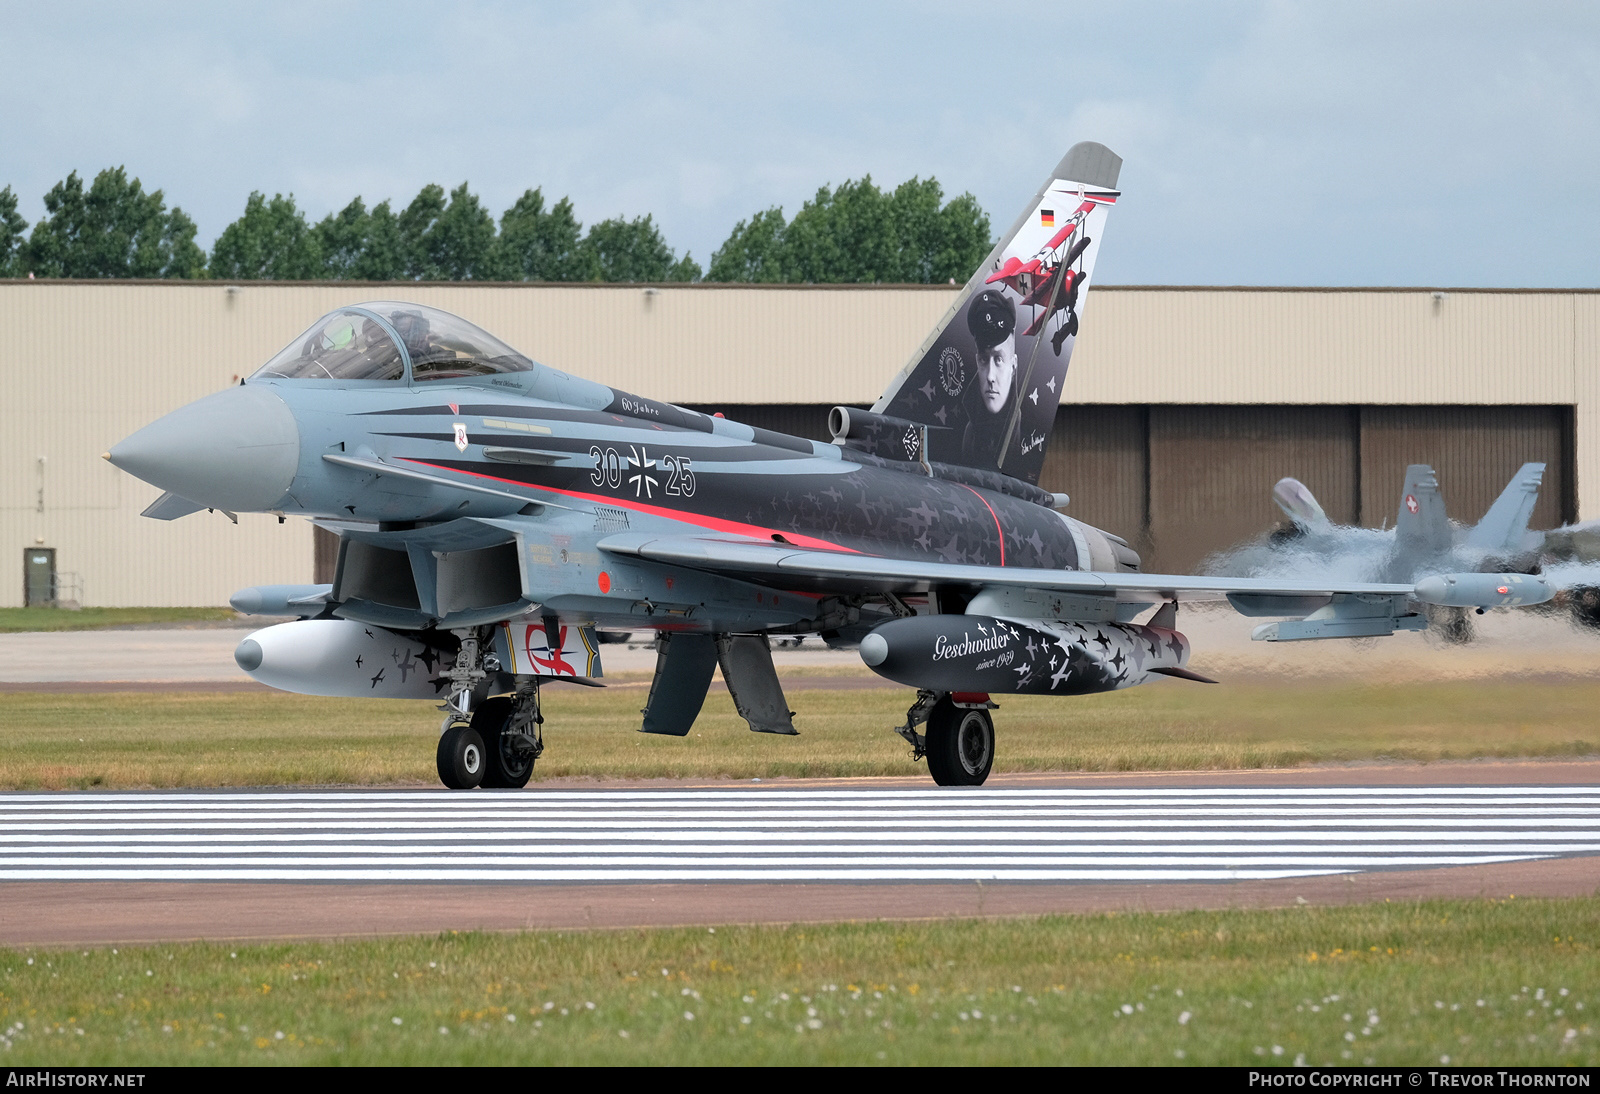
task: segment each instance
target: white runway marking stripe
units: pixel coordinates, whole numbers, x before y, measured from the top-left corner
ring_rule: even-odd
[[[1048,881],[1197,881],[1297,877],[1381,869],[1411,869],[1600,854],[1600,787],[1134,788],[1114,790],[800,790],[742,787],[723,790],[482,793],[363,791],[46,794],[0,794],[0,880],[472,882]]]
[[[62,857],[84,855],[261,855],[265,841],[292,847],[294,854],[348,853],[357,848],[367,855],[412,855],[462,853],[461,844],[442,842],[438,835],[417,833],[402,838],[346,836],[333,841],[319,835],[300,834],[293,838],[232,839],[226,842],[194,843],[190,836],[173,836],[129,842],[63,843],[53,839],[31,843],[17,840],[0,848],[0,855]],[[1074,854],[1140,853],[1145,854],[1229,855],[1241,853],[1243,846],[1253,842],[1271,842],[1269,848],[1250,847],[1250,853],[1318,855],[1353,847],[1356,841],[1332,838],[1311,842],[1292,842],[1235,840],[1224,843],[1151,843],[1136,839],[1071,843]],[[757,835],[738,841],[705,842],[705,835],[672,841],[672,855],[726,853],[794,853],[782,844],[800,844],[806,852],[851,855],[867,854],[884,842],[880,837],[860,836],[852,844],[836,833],[819,833],[816,838],[766,842]],[[569,853],[662,855],[662,841],[631,839],[625,842],[581,838],[541,839],[536,841],[496,840],[493,846],[520,854],[536,851],[542,856]],[[1488,853],[1530,856],[1600,854],[1600,838],[1584,842],[1519,840],[1428,842],[1431,853]],[[976,853],[994,855],[1038,853],[1038,841],[1006,843],[928,840],[898,851],[898,855]],[[1401,854],[1383,846],[1358,848],[1365,854]]]
[[[1304,816],[1339,816],[1423,812],[1430,816],[1477,815],[1483,807],[1482,801],[1458,806],[1425,802],[1347,803],[1314,806],[1296,802],[1265,802],[1220,806],[1197,803],[1159,807],[999,808],[868,808],[844,809],[827,807],[755,809],[672,808],[580,809],[565,808],[476,810],[420,810],[396,808],[330,809],[315,804],[272,809],[239,809],[218,806],[209,810],[210,815],[264,818],[279,816],[362,819],[369,817],[422,820],[445,815],[456,820],[513,817],[535,813],[542,819],[562,818],[585,821],[645,816],[665,818],[740,819],[755,815],[770,819],[793,817],[846,819],[871,816],[975,818],[998,816],[1038,818],[1204,816],[1236,816],[1241,809],[1258,808]],[[196,807],[165,806],[159,809],[72,811],[27,808],[17,815],[73,820],[109,820],[193,816]],[[1495,810],[1541,816],[1588,810],[1600,802],[1531,805],[1512,802],[1495,802]],[[0,817],[17,812],[0,807]]]

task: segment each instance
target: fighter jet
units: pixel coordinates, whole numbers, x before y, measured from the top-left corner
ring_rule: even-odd
[[[1310,489],[1294,477],[1281,479],[1272,490],[1273,499],[1289,522],[1259,540],[1216,556],[1207,567],[1208,573],[1259,576],[1270,574],[1286,575],[1309,566],[1328,568],[1345,578],[1409,582],[1433,574],[1466,570],[1536,569],[1543,533],[1529,533],[1528,526],[1546,467],[1543,463],[1524,463],[1476,526],[1457,525],[1448,518],[1437,474],[1431,466],[1418,464],[1407,467],[1393,526],[1380,529],[1364,529],[1332,523]]]
[[[1207,573],[1288,577],[1315,567],[1351,579],[1418,581],[1432,575],[1459,570],[1540,572],[1579,624],[1600,628],[1600,571],[1600,522],[1585,522],[1542,531],[1527,528],[1547,465],[1534,461],[1521,466],[1476,526],[1460,525],[1449,519],[1436,471],[1428,465],[1409,465],[1393,525],[1377,531],[1333,524],[1306,485],[1293,478],[1284,478],[1273,487],[1273,497],[1290,521],[1262,538],[1215,556],[1206,568]],[[1464,642],[1472,637],[1470,622],[1460,609],[1432,611],[1435,627],[1446,637]]]
[[[448,787],[524,787],[544,746],[541,687],[558,680],[600,686],[603,675],[597,630],[656,632],[657,662],[640,729],[682,737],[694,723],[719,665],[739,713],[757,733],[797,732],[769,651],[771,639],[809,634],[858,652],[878,674],[917,691],[898,733],[941,785],[981,785],[995,758],[994,696],[1114,691],[1165,677],[1198,680],[1176,618],[1180,601],[1227,598],[1242,614],[1284,618],[1255,629],[1264,641],[1381,635],[1421,627],[1418,602],[1497,605],[1540,602],[1549,591],[1531,576],[1460,574],[1447,585],[1146,575],[1126,541],[1059,512],[1069,501],[1036,485],[1122,160],[1101,144],[1073,146],[872,409],[833,408],[830,443],[808,441],[614,389],[535,362],[463,318],[397,301],[350,305],[321,318],[241,384],[177,410],[115,445],[106,458],[166,492],[145,513],[166,520],[204,509],[307,517],[340,537],[332,585],[253,587],[233,597],[241,611],[301,617],[253,633],[237,646],[236,661],[259,682],[308,695],[436,699],[444,713],[435,760]],[[1073,213],[1071,307],[1033,284],[1004,272],[1060,249],[1054,209]]]
[[[1258,539],[1213,556],[1203,568],[1208,574],[1281,578],[1321,571],[1344,579],[1418,582],[1456,571],[1496,572],[1504,569],[1538,574],[1542,533],[1527,531],[1546,465],[1526,462],[1475,526],[1463,526],[1449,520],[1436,472],[1429,465],[1408,465],[1393,525],[1378,530],[1339,525],[1330,520],[1310,489],[1292,476],[1280,480],[1272,490],[1273,499],[1289,522]],[[1450,640],[1470,641],[1473,629],[1463,607],[1431,607],[1427,612],[1436,631]]]

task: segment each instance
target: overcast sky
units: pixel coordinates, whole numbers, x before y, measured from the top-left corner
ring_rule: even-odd
[[[582,221],[653,213],[672,246],[704,263],[738,219],[775,204],[791,215],[819,186],[869,174],[882,185],[933,175],[949,194],[971,191],[1002,228],[1072,142],[1097,139],[1123,156],[1122,191],[1096,273],[1100,283],[1374,285],[1597,286],[1600,276],[1600,5],[1589,3],[1222,2],[840,3],[497,3],[45,4],[0,0],[0,184],[14,187],[31,222],[43,215],[42,194],[64,176],[120,164],[195,217],[204,245],[241,212],[250,190],[292,193],[313,219],[361,197],[405,204],[424,183],[469,184],[497,215],[527,187],[572,198]]]

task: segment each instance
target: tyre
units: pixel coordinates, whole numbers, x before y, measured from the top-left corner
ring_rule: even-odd
[[[501,732],[509,724],[514,708],[513,701],[505,696],[486,700],[474,712],[471,725],[481,737],[484,747],[484,768],[481,783],[484,788],[507,789],[521,789],[529,782],[534,765],[534,754],[524,747],[520,739]]]
[[[486,751],[480,734],[470,726],[457,724],[444,731],[440,738],[437,753],[437,769],[442,782],[447,788],[461,790],[476,788],[483,781],[486,765]]]
[[[1600,587],[1590,586],[1576,586],[1569,590],[1568,595],[1569,608],[1573,621],[1580,626],[1592,629],[1600,629]]]
[[[935,782],[942,786],[975,786],[983,784],[991,770],[995,747],[995,737],[992,719],[986,709],[968,709],[955,706],[948,696],[939,701],[930,714],[925,738],[928,767]]]
[[[1472,617],[1467,608],[1433,605],[1426,605],[1426,614],[1430,631],[1447,644],[1456,645],[1470,644],[1475,636]]]

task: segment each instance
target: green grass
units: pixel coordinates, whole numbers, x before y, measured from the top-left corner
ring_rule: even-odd
[[[42,607],[0,608],[0,633],[84,630],[101,629],[110,627],[161,624],[205,623],[235,620],[239,614],[230,608],[87,608],[72,610]]]
[[[1564,900],[1459,901],[1322,908],[957,921],[444,936],[376,941],[250,945],[193,944],[66,950],[0,951],[0,1056],[8,1066],[212,1064],[786,1063],[985,1064],[1440,1064],[1600,1064],[1600,898]]]
[[[1304,683],[1157,684],[1123,693],[1074,699],[1008,698],[997,712],[998,771],[1099,771],[1258,768],[1373,760],[1439,761],[1486,757],[1592,757],[1600,755],[1599,683],[1489,681],[1366,685],[1338,682]],[[8,694],[0,700],[0,788],[133,787],[435,783],[434,754],[440,715],[428,704],[402,701],[317,699],[280,693],[190,694]],[[909,692],[790,690],[802,736],[791,738],[749,733],[725,693],[713,694],[690,737],[664,738],[636,733],[646,688],[636,684],[599,690],[554,686],[545,690],[547,750],[535,777],[708,778],[909,775],[922,772],[889,728],[903,720]]]

